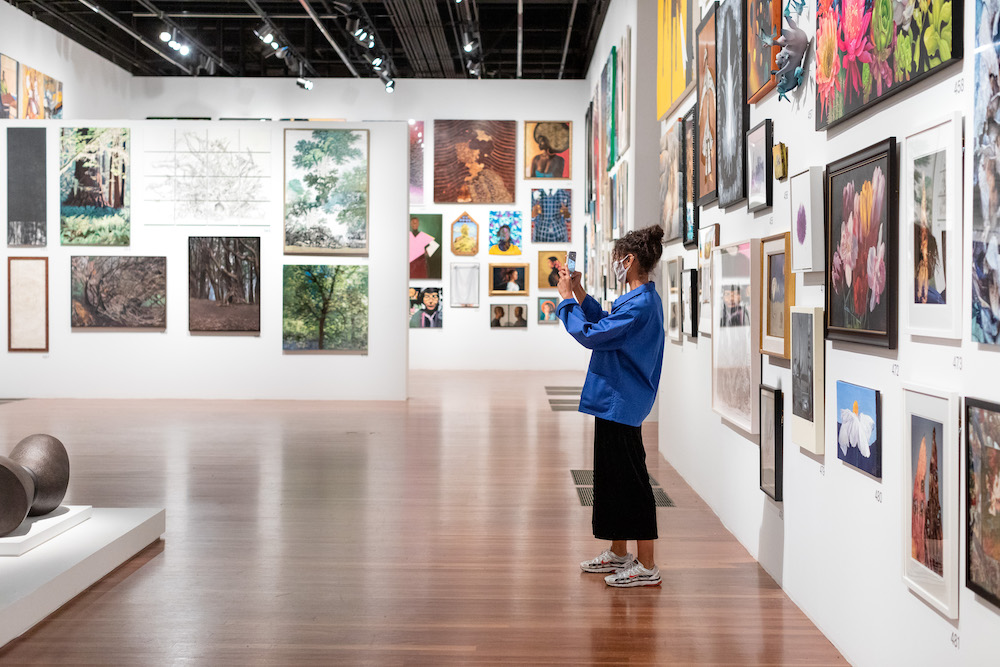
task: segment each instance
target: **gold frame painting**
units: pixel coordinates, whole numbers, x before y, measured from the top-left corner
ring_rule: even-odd
[[[489,266],[489,296],[529,296],[530,274],[530,263],[514,263],[495,264],[491,263]],[[519,290],[510,290],[505,287],[498,287],[496,279],[497,275],[497,270],[509,270],[516,269],[523,270],[523,280],[522,284],[523,288]]]
[[[789,232],[761,239],[760,252],[760,353],[790,359],[790,308],[795,305],[795,279],[791,269],[791,240]],[[777,293],[781,295],[780,305],[774,300]],[[780,264],[774,259],[782,255]],[[780,324],[780,331],[778,326],[771,327],[777,323]]]

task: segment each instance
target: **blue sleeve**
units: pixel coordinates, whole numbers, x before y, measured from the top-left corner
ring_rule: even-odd
[[[612,314],[607,314],[597,322],[588,321],[583,308],[573,300],[566,299],[558,309],[558,314],[570,335],[586,348],[593,350],[608,351],[623,348],[629,331],[635,322],[640,311],[633,308],[624,308]]]
[[[599,302],[588,294],[581,305],[584,315],[589,322],[595,323],[608,316],[608,313],[601,308]]]

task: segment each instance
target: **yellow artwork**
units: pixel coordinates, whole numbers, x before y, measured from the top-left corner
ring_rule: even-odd
[[[694,0],[659,0],[658,9],[657,47],[657,111],[658,119],[662,119],[668,113],[692,90],[695,82],[692,61],[694,41]]]

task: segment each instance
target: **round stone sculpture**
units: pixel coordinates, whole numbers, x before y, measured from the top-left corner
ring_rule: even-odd
[[[0,457],[0,537],[7,535],[17,528],[26,516],[37,516],[47,514],[58,508],[64,497],[68,486],[70,468],[68,456],[64,445],[57,439],[49,435],[35,434],[21,440],[8,457]]]

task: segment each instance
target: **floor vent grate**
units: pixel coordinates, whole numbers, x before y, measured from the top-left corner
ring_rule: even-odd
[[[594,470],[571,470],[571,475],[582,506],[593,506],[593,490]],[[655,478],[650,475],[650,479],[656,507],[677,507],[672,500],[666,493]]]

